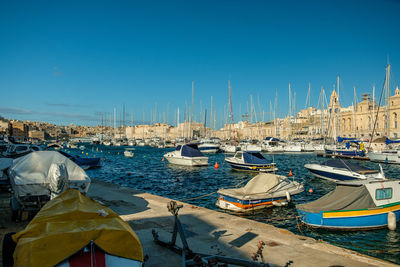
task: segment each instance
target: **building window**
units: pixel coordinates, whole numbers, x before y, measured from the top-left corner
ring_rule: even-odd
[[[377,189],[376,192],[376,200],[380,200],[391,199],[392,197],[392,188],[384,188],[380,189]]]
[[[397,128],[397,113],[394,113],[394,128]]]

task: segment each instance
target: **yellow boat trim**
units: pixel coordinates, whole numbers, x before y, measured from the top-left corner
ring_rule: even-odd
[[[400,204],[394,206],[383,208],[378,208],[366,210],[350,211],[326,212],[323,212],[323,218],[329,218],[348,217],[367,216],[372,215],[376,215],[393,211],[397,211],[400,210]]]

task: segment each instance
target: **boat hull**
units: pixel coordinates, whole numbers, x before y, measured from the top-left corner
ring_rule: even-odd
[[[322,228],[340,230],[361,230],[374,229],[386,227],[388,224],[388,213],[391,212],[395,213],[397,222],[400,218],[400,203],[397,204],[373,209],[338,211],[324,211],[317,213],[308,212],[306,211],[297,209],[301,223],[302,223],[315,228]]]
[[[346,181],[351,180],[362,179],[362,177],[361,176],[355,177],[354,174],[352,176],[352,172],[335,169],[331,168],[327,168],[323,169],[324,168],[318,168],[318,166],[313,166],[316,164],[306,164],[304,167],[310,171],[313,175],[319,178],[331,181]]]
[[[218,153],[219,149],[218,147],[200,147],[199,145],[199,150],[203,153]]]
[[[370,161],[377,162],[387,163],[396,164],[400,164],[400,155],[397,153],[385,153],[375,152],[371,152],[367,154],[367,155],[370,160]]]
[[[208,158],[206,157],[193,157],[171,156],[167,154],[164,157],[172,164],[186,166],[207,166],[208,164]]]
[[[216,203],[219,208],[224,209],[235,211],[247,211],[271,207],[275,205],[282,206],[288,204],[286,196],[275,197],[273,198],[268,198],[248,200],[243,200],[231,197],[226,195],[220,194]]]
[[[365,156],[365,152],[364,151],[352,150],[335,150],[325,149],[325,153],[326,155],[330,155],[332,156],[337,155],[349,157],[363,157]]]
[[[232,169],[239,171],[261,172],[273,172],[278,170],[275,163],[267,164],[254,164],[240,163],[229,161],[227,158],[226,161],[227,162],[231,165]]]

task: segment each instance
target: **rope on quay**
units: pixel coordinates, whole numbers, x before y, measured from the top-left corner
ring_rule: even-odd
[[[203,195],[197,197],[185,199],[179,200],[177,200],[183,202],[197,199],[201,198],[217,193],[217,191],[216,191]],[[233,187],[227,187],[230,188],[236,188],[240,185],[247,181],[247,179],[237,184]]]
[[[274,218],[269,218],[255,219],[258,221],[268,221],[283,220],[295,219],[298,217],[296,216],[290,216],[292,217],[288,217]]]
[[[179,200],[179,201],[183,202],[191,200],[193,200],[201,198],[217,193],[217,191],[215,191],[207,194],[192,198],[185,199]]]

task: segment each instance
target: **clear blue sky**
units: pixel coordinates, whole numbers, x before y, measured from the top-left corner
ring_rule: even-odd
[[[168,123],[175,123],[176,111],[179,106],[182,121],[186,102],[190,105],[192,80],[195,84],[195,117],[199,120],[200,109],[210,111],[210,99],[213,95],[217,126],[221,126],[221,119],[228,102],[228,80],[231,80],[234,117],[238,121],[239,111],[246,113],[251,93],[256,110],[270,111],[270,102],[274,103],[275,91],[278,91],[278,115],[282,117],[288,114],[288,82],[296,93],[296,107],[298,111],[305,106],[308,83],[311,83],[311,105],[317,106],[321,85],[330,94],[339,74],[341,79],[340,100],[345,107],[354,101],[353,87],[356,86],[358,99],[363,92],[372,93],[372,86],[376,85],[376,95],[381,92],[388,57],[392,67],[391,93],[400,80],[400,1],[167,1],[0,1],[0,115],[7,118],[44,121],[60,124],[82,124],[95,125],[100,123],[100,114],[111,113],[117,107],[118,119],[124,103],[128,114],[133,113],[135,122],[141,122],[145,112],[145,121],[150,121],[157,105],[157,119],[162,122],[169,110]],[[270,114],[265,114],[266,121]]]

